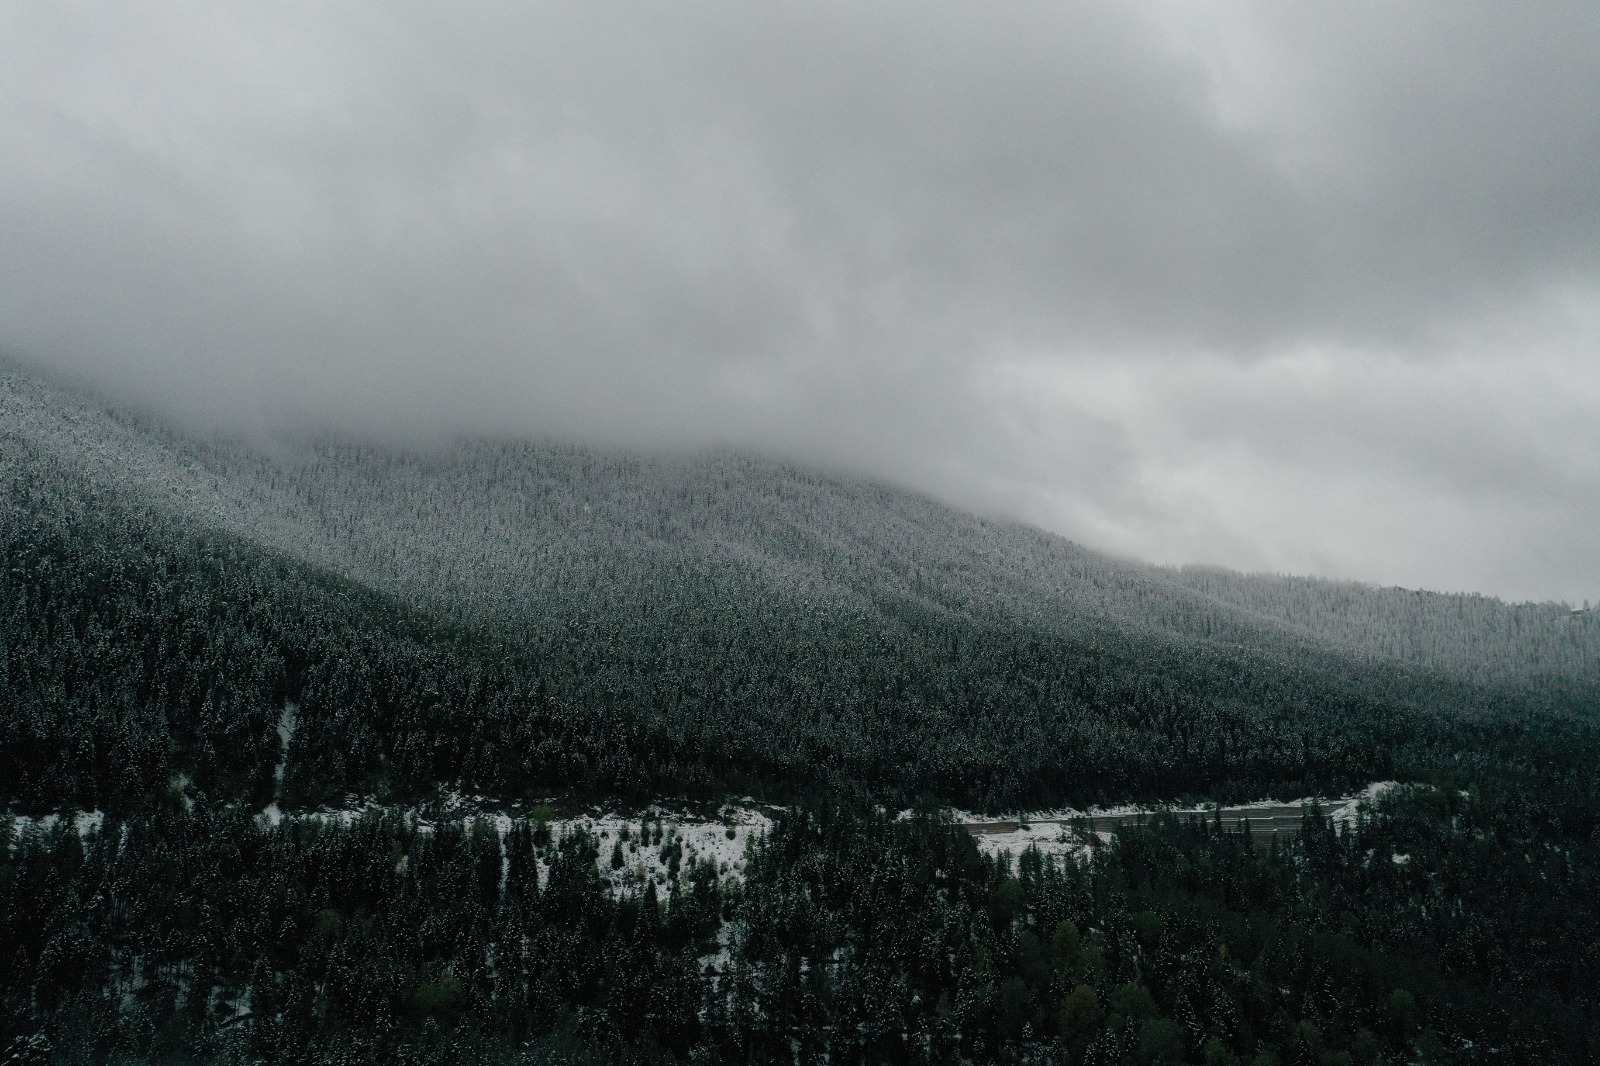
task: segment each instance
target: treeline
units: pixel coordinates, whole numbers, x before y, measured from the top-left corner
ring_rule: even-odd
[[[291,819],[274,828],[231,808],[142,815],[79,835],[70,823],[26,830],[0,860],[0,1039],[14,1062],[535,1063],[618,1062],[1208,1064],[1588,1063],[1600,1049],[1600,850],[1593,793],[1556,791],[1550,800],[1504,778],[1459,793],[1452,781],[1391,796],[1378,818],[1340,833],[1312,810],[1303,840],[1267,850],[1202,818],[1125,831],[1081,860],[984,858],[964,830],[930,813],[900,820],[858,805],[814,804],[782,817],[754,850],[744,883],[721,884],[708,864],[687,864],[668,885],[610,895],[595,871],[601,843],[581,831],[554,840],[540,823],[516,820],[502,838],[485,820],[433,824],[375,812],[351,825]]]
[[[1600,612],[1553,603],[1509,604],[1488,596],[1458,593],[1445,594],[1302,577],[1239,573],[1203,567],[1187,567],[1173,573],[1174,580],[1213,599],[1332,642],[1393,660],[1413,662],[1483,682],[1510,675],[1551,685],[1594,697],[1600,663]]]
[[[278,441],[270,447],[195,438],[127,412],[109,410],[0,364],[0,468],[43,460],[171,516],[189,528],[224,530],[246,542],[391,595],[431,616],[550,632],[568,619],[642,610],[670,623],[673,607],[746,611],[751,603],[874,615],[885,601],[1080,641],[1107,627],[1142,646],[1208,644],[1236,659],[1301,658],[1316,648],[1492,686],[1537,687],[1553,698],[1592,709],[1600,699],[1600,612],[1573,613],[1556,604],[1512,605],[1482,596],[1447,596],[1304,578],[1248,576],[1207,569],[1168,570],[1117,559],[1025,526],[981,519],[912,492],[739,454],[644,455],[548,442],[481,440],[413,450],[335,439]]]
[[[442,782],[507,798],[571,791],[617,795],[763,793],[777,797],[820,788],[857,788],[899,805],[923,796],[970,806],[1085,804],[1104,798],[1318,794],[1417,768],[1528,765],[1550,773],[1593,764],[1596,723],[1530,693],[1470,686],[1308,651],[1299,657],[1237,656],[1204,642],[1149,641],[1105,626],[1076,638],[885,597],[864,611],[731,596],[685,573],[671,600],[591,600],[583,611],[532,630],[466,627],[227,535],[198,531],[37,459],[11,471],[0,505],[0,776],[11,802],[35,812],[67,807],[125,812],[165,804],[175,795],[264,805],[274,797],[280,711],[299,705],[280,800],[294,807],[340,802],[351,792],[393,801],[430,793]]]
[[[1296,655],[1308,642],[1483,683],[1537,685],[1593,702],[1600,687],[1600,617],[1551,604],[1507,604],[1491,597],[1434,594],[1307,578],[1277,578],[1200,568],[1176,571],[1119,560],[1024,526],[982,520],[919,495],[734,454],[665,459],[538,442],[475,441],[430,453],[412,453],[334,441],[303,445],[284,458],[221,443],[192,448],[192,463],[242,533],[406,598],[426,595],[461,618],[536,621],[538,614],[597,595],[671,603],[685,575],[703,587],[715,583],[728,601],[801,592],[811,601],[868,608],[879,598],[909,599],[967,616],[991,617],[1071,636],[1108,621],[1152,639],[1207,640]]]

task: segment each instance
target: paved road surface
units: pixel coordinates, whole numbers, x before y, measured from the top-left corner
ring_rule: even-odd
[[[1303,805],[1298,803],[1261,807],[1223,807],[1220,818],[1227,829],[1236,830],[1248,819],[1253,842],[1265,844],[1276,836],[1286,837],[1298,836],[1302,825]],[[1130,826],[1151,821],[1157,816],[1155,811],[1127,814],[1113,814],[1065,819],[1030,819],[1028,824],[1043,833],[1054,835],[1060,826],[1085,828],[1097,832],[1110,832],[1121,826]],[[1012,820],[963,823],[974,836],[1016,832],[1022,823]],[[1214,816],[1211,809],[1169,812],[1181,818],[1189,817],[1210,819]],[[1345,804],[1348,799],[1335,799],[1322,802],[1324,812],[1332,812]]]

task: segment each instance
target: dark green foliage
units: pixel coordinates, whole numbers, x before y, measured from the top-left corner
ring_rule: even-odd
[[[460,1043],[494,1059],[508,1048],[594,1031],[647,1051],[687,1051],[702,990],[694,960],[716,928],[720,905],[715,878],[699,867],[685,873],[677,903],[610,897],[599,884],[593,839],[577,834],[540,847],[524,821],[502,839],[482,825],[443,822],[425,831],[413,820],[372,813],[351,825],[300,820],[269,828],[236,811],[209,812],[198,805],[193,812],[143,815],[80,838],[70,826],[27,833],[0,870],[0,952],[7,961],[0,1000],[0,1035],[46,1032],[61,1047],[100,1058],[228,1060],[233,1053],[285,1062],[345,1061],[327,1055],[332,1046],[353,1061],[397,1061],[392,1056]],[[537,863],[549,869],[541,889]]]
[[[736,459],[680,468],[559,448],[492,446],[434,458],[319,449],[293,471],[242,450],[197,448],[47,404],[25,408],[33,437],[0,426],[0,799],[10,811],[102,810],[102,832],[30,829],[0,863],[0,1047],[9,1062],[862,1062],[1243,1063],[1588,1062],[1597,1054],[1598,956],[1596,620],[1545,607],[1223,575],[1162,575],[892,492]],[[1047,806],[1133,799],[1321,794],[1395,775],[1431,779],[1356,833],[1337,834],[1313,811],[1301,841],[1263,853],[1219,826],[1157,822],[1078,864],[985,861],[965,833],[932,815],[895,820],[875,805]],[[422,827],[391,814],[325,825],[302,812],[358,794],[399,810],[445,788],[512,798],[764,795],[797,803],[752,857],[744,885],[724,884],[655,821],[613,843],[554,832],[544,803],[502,837],[485,821]],[[623,846],[659,848],[676,891],[611,897],[599,872],[628,865]],[[273,829],[251,816],[270,803],[298,813]]]
[[[286,806],[316,806],[355,793],[389,799],[431,793],[441,781],[506,797],[568,791],[639,795],[762,791],[774,795],[857,786],[896,804],[924,794],[967,805],[1080,803],[1106,797],[1325,792],[1409,768],[1537,765],[1542,773],[1581,773],[1595,744],[1593,716],[1564,710],[1540,696],[1465,685],[1308,649],[1294,659],[1093,627],[1073,635],[891,596],[861,608],[748,597],[685,573],[672,602],[703,607],[659,617],[664,599],[606,611],[599,600],[559,625],[474,630],[220,533],[202,533],[89,484],[37,457],[15,469],[0,500],[0,782],[23,809],[145,810],[200,797],[263,805],[275,797],[281,711],[298,708],[279,799]]]
[[[69,825],[27,830],[0,868],[0,1043],[25,1056],[53,1045],[54,1061],[361,1062],[794,1061],[870,1062],[1371,1063],[1436,1062],[1587,1063],[1600,1047],[1600,849],[1593,796],[1564,795],[1547,804],[1502,779],[1462,797],[1449,788],[1411,790],[1386,801],[1380,817],[1340,834],[1312,815],[1303,840],[1266,851],[1205,821],[1154,820],[1079,863],[1022,855],[1014,866],[982,857],[965,831],[934,814],[901,819],[854,806],[804,807],[781,819],[752,855],[744,885],[723,890],[707,866],[686,868],[666,903],[654,891],[615,897],[599,881],[596,839],[578,832],[537,845],[530,820],[515,820],[503,839],[482,821],[434,825],[375,812],[349,824],[300,819],[273,828],[233,811],[145,814],[80,837]]]
[[[1600,849],[1594,793],[1568,793],[1541,804],[1527,787],[1502,779],[1467,799],[1446,788],[1407,791],[1386,803],[1382,817],[1344,834],[1312,814],[1304,842],[1265,851],[1208,823],[1161,819],[1079,864],[1021,856],[1014,870],[980,859],[962,831],[933,820],[898,821],[872,813],[804,812],[775,828],[752,867],[742,896],[739,965],[722,980],[757,1002],[743,1026],[730,1022],[722,1054],[738,1061],[778,1058],[791,1035],[842,1061],[906,1061],[1209,1062],[1410,1062],[1425,1048],[1431,1061],[1584,1062],[1600,1047],[1600,894]],[[1518,868],[1525,853],[1546,856],[1534,879]],[[821,1028],[794,1018],[799,1011],[827,1021]]]

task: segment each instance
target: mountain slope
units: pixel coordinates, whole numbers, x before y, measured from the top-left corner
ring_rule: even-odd
[[[256,449],[237,443],[191,440],[16,373],[0,378],[0,425],[10,446],[57,458],[92,481],[124,492],[190,523],[222,530],[465,619],[540,623],[551,607],[595,595],[672,600],[671,584],[683,573],[707,575],[838,608],[889,594],[941,609],[1015,619],[1061,631],[1105,621],[1188,638],[1252,644],[1314,642],[1481,681],[1555,679],[1583,686],[1600,685],[1600,612],[1574,612],[1558,604],[1510,604],[1478,595],[1444,595],[1303,578],[1244,575],[1211,568],[1164,569],[1120,560],[1025,526],[987,521],[916,494],[734,454],[652,457],[516,441],[465,442],[450,448],[408,452],[327,440]]]
[[[353,792],[409,792],[446,780],[495,791],[860,787],[902,800],[922,792],[978,805],[1207,791],[1316,790],[1421,762],[1534,761],[1526,737],[1588,736],[1600,643],[1593,617],[1482,600],[1452,615],[1448,596],[1397,620],[1427,639],[1351,639],[1322,601],[1357,600],[1370,615],[1386,610],[1393,593],[1312,583],[1324,596],[1274,597],[1270,581],[1166,571],[1111,559],[1032,529],[985,521],[908,493],[736,455],[647,458],[548,444],[488,442],[410,453],[329,441],[272,449],[193,441],[15,374],[0,387],[0,445],[6,569],[7,622],[6,725],[33,806],[93,796],[124,805],[148,802],[176,774],[260,801],[275,755],[273,724],[285,699],[302,707],[286,785],[305,803]],[[133,735],[144,744],[134,777],[115,783],[105,751]]]

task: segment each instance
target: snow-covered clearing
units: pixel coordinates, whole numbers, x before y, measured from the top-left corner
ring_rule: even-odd
[[[30,830],[43,834],[48,834],[65,819],[69,819],[81,838],[101,829],[105,819],[103,812],[94,810],[50,814],[35,818],[22,815],[9,815],[11,820],[9,828],[8,844],[13,849]]]
[[[1371,783],[1361,792],[1349,798],[1347,802],[1332,812],[1331,816],[1336,826],[1353,826],[1360,815],[1370,808],[1375,801],[1394,788],[1398,787],[1399,782],[1389,780]]]
[[[1042,855],[1059,857],[1080,856],[1092,846],[1087,838],[1065,824],[1049,823],[1037,824],[1026,823],[1009,832],[989,832],[973,834],[975,842],[982,853],[993,857],[1004,853],[1015,859],[1031,846],[1037,848]],[[1097,843],[1110,840],[1112,834],[1103,831],[1092,834]]]
[[[772,818],[759,808],[726,805],[710,818],[655,805],[635,814],[600,813],[550,821],[552,837],[577,831],[593,834],[599,842],[598,867],[613,891],[641,891],[646,883],[653,880],[664,899],[673,886],[673,859],[684,873],[698,860],[713,863],[720,879],[742,880],[750,841],[766,833]],[[541,859],[541,877],[545,866]]]
[[[629,812],[596,808],[570,815],[545,814],[519,804],[499,805],[485,797],[446,792],[440,803],[423,808],[396,808],[363,801],[344,808],[284,813],[275,801],[257,816],[261,824],[275,826],[288,819],[350,826],[366,815],[395,814],[424,834],[435,832],[440,822],[471,826],[476,820],[489,824],[503,841],[516,823],[547,828],[549,841],[536,856],[542,885],[547,879],[550,865],[562,840],[580,833],[592,835],[598,844],[597,870],[615,892],[637,892],[653,880],[659,897],[665,900],[674,889],[675,875],[685,877],[696,862],[711,862],[721,880],[742,879],[751,840],[765,834],[779,808],[755,804],[753,800],[725,804],[713,810],[693,810],[662,802]]]
[[[345,808],[284,812],[276,800],[256,817],[263,826],[276,826],[289,819],[350,827],[364,816],[395,815],[425,834],[435,832],[440,823],[469,826],[478,821],[489,824],[503,841],[516,823],[546,827],[550,843],[539,848],[537,859],[542,884],[561,841],[579,833],[592,835],[597,843],[597,871],[613,892],[636,893],[652,882],[663,900],[699,861],[712,864],[720,880],[742,880],[752,843],[766,833],[781,808],[759,804],[748,797],[713,808],[691,808],[664,801],[631,811],[598,808],[557,816],[550,807],[499,804],[485,797],[445,792],[439,802],[416,808],[386,806],[352,797]],[[1160,814],[1213,817],[1215,808],[1125,805],[1080,811],[1068,808],[1020,812],[1001,818],[958,809],[948,811],[952,820],[966,827],[984,855],[1018,857],[1032,846],[1045,856],[1076,857],[1112,839],[1114,826]],[[11,815],[9,842],[13,848],[29,830],[46,833],[68,818],[82,837],[100,828],[105,820],[101,811],[55,813],[36,818]],[[1256,828],[1293,817],[1312,799],[1292,801],[1266,800],[1223,808],[1221,813],[1230,826],[1248,818]],[[1393,781],[1374,782],[1353,796],[1316,800],[1338,826],[1352,825],[1376,800],[1398,785]],[[285,754],[294,729],[295,707],[286,704],[278,724]]]
[[[1351,826],[1379,798],[1398,785],[1393,781],[1373,782],[1357,794],[1336,798],[1318,797],[1285,801],[1270,799],[1218,808],[1210,806],[1157,806],[1123,805],[1079,810],[1068,808],[1019,812],[1002,817],[986,816],[957,809],[951,812],[953,818],[968,828],[981,852],[991,856],[1005,853],[1015,858],[1032,846],[1047,856],[1081,855],[1089,849],[1112,839],[1115,827],[1164,814],[1182,817],[1219,817],[1231,829],[1248,820],[1256,837],[1268,837],[1274,832],[1296,834],[1303,809],[1316,802],[1336,826]]]

